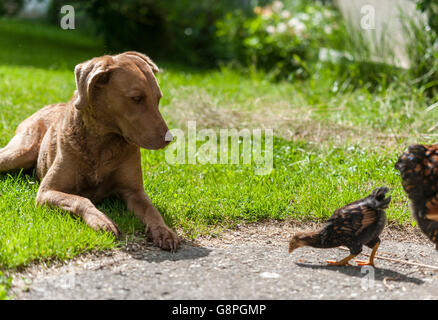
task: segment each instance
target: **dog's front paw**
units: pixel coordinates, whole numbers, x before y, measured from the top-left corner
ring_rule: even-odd
[[[169,250],[173,252],[176,251],[180,244],[179,240],[175,232],[163,224],[164,225],[154,225],[146,227],[146,232],[152,239],[154,244],[164,250]]]
[[[120,231],[116,224],[109,218],[104,214],[102,213],[98,213],[100,214],[89,214],[85,216],[84,215],[84,219],[88,226],[89,226],[95,230],[101,230],[113,233],[116,237],[118,237],[120,233]]]

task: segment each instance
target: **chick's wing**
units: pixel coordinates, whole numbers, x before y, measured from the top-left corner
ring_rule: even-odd
[[[338,230],[342,232],[351,233],[351,235],[355,235],[359,233],[363,230],[377,221],[377,215],[375,210],[363,204],[357,203],[353,203],[337,210],[328,221],[332,223],[335,231]]]

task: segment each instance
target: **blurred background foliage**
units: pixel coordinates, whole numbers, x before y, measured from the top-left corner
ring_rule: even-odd
[[[434,0],[420,0],[417,5],[420,10],[428,16],[428,23],[424,26],[412,23],[412,21],[408,21],[408,30],[411,39],[416,39],[416,41],[412,41],[412,45],[408,48],[412,62],[413,67],[411,70],[415,79],[410,81],[411,84],[419,86],[425,89],[427,93],[438,94],[438,2]]]
[[[426,13],[428,15],[429,25],[435,32],[438,32],[438,2],[435,0],[421,0],[419,1],[418,2],[418,8],[422,11]]]
[[[275,80],[287,80],[328,77],[335,80],[338,86],[367,86],[373,89],[380,89],[393,81],[402,81],[418,86],[427,93],[433,95],[438,92],[438,5],[435,0],[417,0],[417,8],[427,16],[427,23],[421,23],[406,16],[403,27],[412,40],[406,50],[411,61],[411,67],[408,71],[395,64],[374,60],[368,40],[364,38],[360,30],[349,25],[332,1],[286,0],[282,1],[262,0],[126,0],[122,1],[102,0],[50,0],[46,22],[59,25],[61,17],[60,8],[67,3],[75,8],[77,28],[88,34],[93,34],[104,42],[108,54],[125,50],[137,50],[146,52],[155,59],[166,60],[192,67],[209,68],[227,64],[246,72],[254,70],[266,72],[268,78]],[[16,16],[26,0],[3,0],[0,4],[0,16]],[[382,38],[375,41],[384,46],[386,40]]]
[[[4,1],[0,1],[0,16],[13,16],[17,14],[21,9],[23,5],[24,1],[25,0],[2,0]]]
[[[306,3],[302,1],[292,1],[284,2],[276,1],[271,4],[254,7],[252,15],[240,10],[227,13],[224,18],[218,21],[216,34],[222,49],[222,58],[226,60],[236,60],[246,66],[256,66],[271,72],[274,77],[293,79],[295,77],[307,77],[309,73],[307,61],[317,61],[320,48],[326,46],[339,47],[340,34],[344,32],[338,22],[340,14],[331,7],[317,2],[313,3]]]
[[[221,49],[216,36],[217,22],[223,18],[227,12],[239,9],[246,14],[250,14],[253,6],[253,0],[224,0],[220,1],[210,0],[195,1],[187,0],[127,0],[123,1],[103,0],[74,1],[62,0],[53,0],[49,15],[51,21],[56,23],[60,18],[60,8],[65,4],[73,4],[76,10],[81,16],[85,15],[92,23],[87,24],[87,28],[101,36],[110,51],[119,51],[129,49],[144,51],[157,58],[167,58],[170,54],[174,60],[178,60],[187,64],[205,66],[213,66],[221,55]]]

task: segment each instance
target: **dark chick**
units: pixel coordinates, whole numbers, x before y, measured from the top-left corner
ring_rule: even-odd
[[[412,202],[412,213],[422,232],[435,244],[438,251],[438,157],[438,145],[432,145],[428,146],[422,145],[411,145],[408,150],[400,156],[395,168],[400,171],[403,187]]]
[[[329,264],[341,266],[348,265],[349,261],[361,253],[363,244],[373,249],[369,261],[357,261],[359,265],[374,265],[374,258],[380,242],[380,235],[384,228],[386,220],[386,216],[384,211],[388,206],[391,200],[390,196],[384,198],[389,189],[385,187],[381,187],[376,189],[367,197],[349,204],[335,211],[321,230],[314,232],[296,234],[291,239],[289,245],[289,253],[300,247],[307,246],[318,248],[332,248],[340,246],[345,246],[349,248],[350,252],[349,256],[339,261],[327,261]]]

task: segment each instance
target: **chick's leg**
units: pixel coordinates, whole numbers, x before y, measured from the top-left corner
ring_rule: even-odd
[[[370,254],[369,261],[355,260],[356,264],[360,266],[365,266],[367,265],[374,266],[374,258],[378,248],[380,244],[380,241],[378,241],[374,246],[372,249],[371,256]]]
[[[349,256],[339,261],[329,260],[325,261],[330,265],[339,266],[341,266],[352,265],[348,262],[357,256],[357,254],[355,255],[350,254]]]

